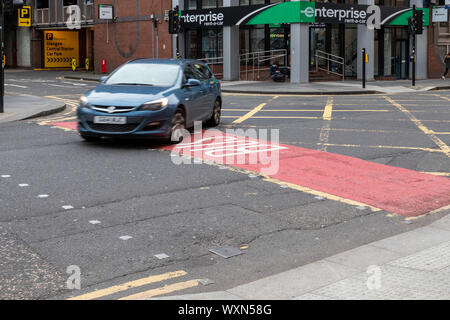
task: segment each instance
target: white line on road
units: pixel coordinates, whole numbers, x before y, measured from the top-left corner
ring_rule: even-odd
[[[7,84],[6,82],[5,86],[10,86],[14,87],[25,88],[25,89],[29,87],[19,85],[11,84]]]

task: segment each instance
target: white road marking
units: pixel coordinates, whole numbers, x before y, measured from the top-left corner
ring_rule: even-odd
[[[36,197],[41,198],[47,198],[50,196],[46,194],[41,194]]]
[[[22,183],[24,184],[19,184],[19,187],[28,187],[29,185],[30,184]]]
[[[21,88],[25,88],[25,89],[29,87],[19,85],[11,84],[7,84],[6,82],[5,86],[9,86]]]
[[[3,175],[0,177],[5,178],[9,178],[12,176],[8,175]]]
[[[99,224],[102,222],[98,220],[90,220],[89,223],[94,224],[92,225]]]
[[[64,208],[62,209],[69,210],[74,208],[74,207],[70,205],[65,205],[61,207]]]
[[[125,240],[128,240],[132,238],[132,236],[125,235],[127,236],[123,236],[119,237],[119,239],[127,241]]]

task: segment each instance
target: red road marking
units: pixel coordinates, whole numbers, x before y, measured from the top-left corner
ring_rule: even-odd
[[[279,170],[266,176],[344,198],[364,203],[394,213],[406,216],[417,216],[445,206],[450,205],[450,179],[444,177],[434,176],[411,170],[378,164],[347,156],[293,146],[278,144],[273,144],[258,140],[240,137],[223,133],[217,133],[215,137],[197,144],[198,138],[190,145],[183,143],[178,145],[163,147],[164,149],[197,158],[256,172],[264,173],[268,166],[263,160],[279,152]],[[256,161],[251,162],[257,150],[266,150],[271,146],[278,150],[262,152],[269,154],[260,158]],[[243,161],[236,161],[236,156],[241,156]]]
[[[450,205],[450,179],[426,174],[411,170],[378,164],[347,156],[293,146],[279,144],[227,134],[217,131],[207,131],[211,136],[204,141],[200,141],[202,137],[192,136],[193,144],[189,145],[185,142],[172,146],[166,146],[161,148],[186,155],[251,171],[262,173],[272,178],[363,203],[394,213],[406,216],[417,216],[445,206]],[[77,130],[77,122],[58,122],[50,125]],[[270,172],[269,168],[275,166],[274,158],[279,157],[278,165],[280,169],[275,172]]]
[[[50,125],[59,127],[64,128],[75,130],[77,130],[77,122],[73,121],[68,121],[70,122],[60,122],[50,123]]]

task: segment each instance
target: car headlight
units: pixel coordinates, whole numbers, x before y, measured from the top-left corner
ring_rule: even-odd
[[[88,99],[84,96],[81,96],[79,100],[79,106],[80,108],[87,107],[85,108],[89,107]]]
[[[141,105],[139,109],[140,110],[155,111],[163,109],[168,103],[168,98],[164,98],[160,99],[147,102]]]

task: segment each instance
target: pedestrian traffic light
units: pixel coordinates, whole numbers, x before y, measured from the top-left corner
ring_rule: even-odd
[[[7,15],[12,15],[14,12],[14,1],[12,0],[5,0],[3,1],[4,7],[4,14]]]
[[[422,34],[423,32],[423,11],[421,10],[415,10],[413,14],[413,15],[415,34]]]

